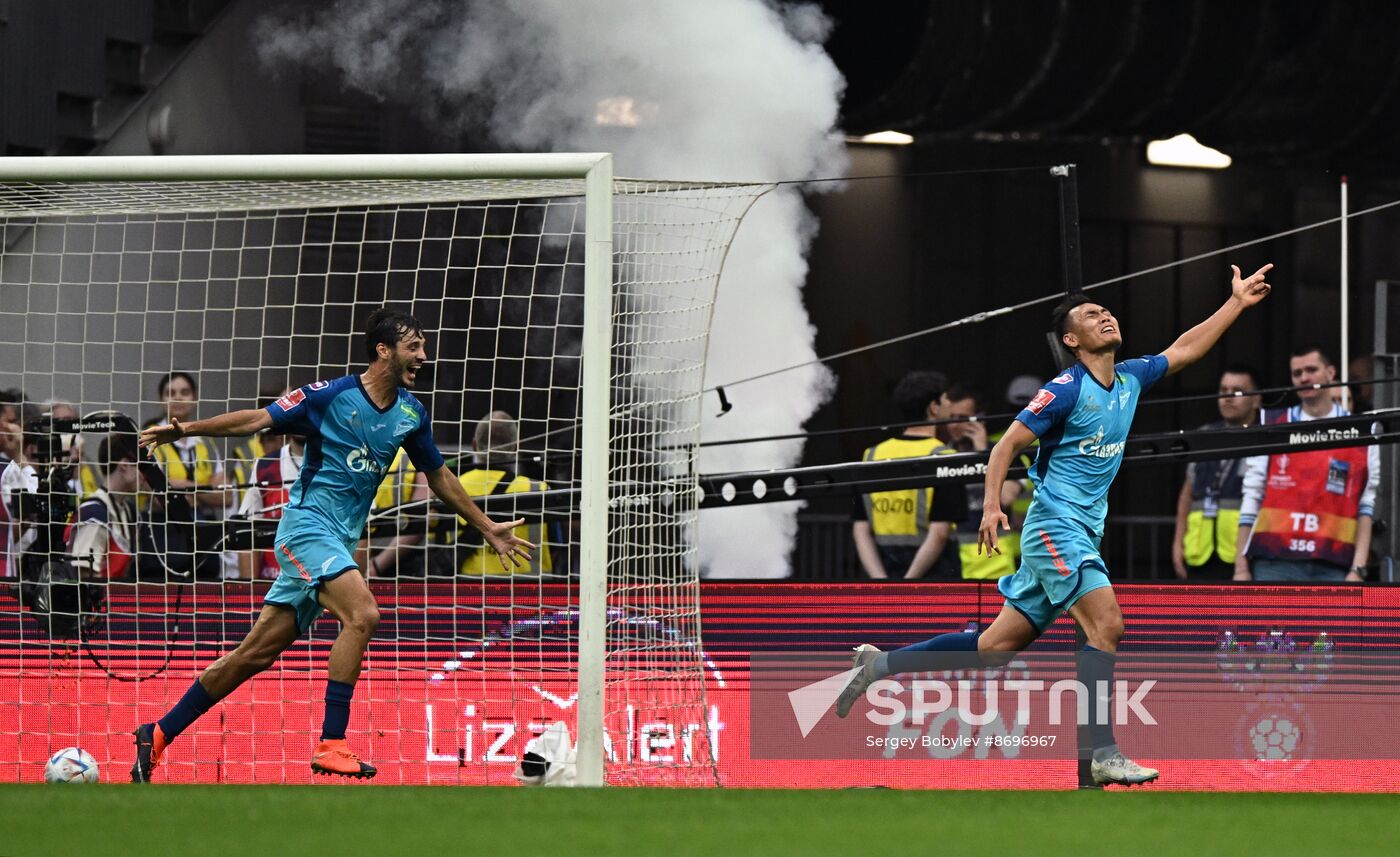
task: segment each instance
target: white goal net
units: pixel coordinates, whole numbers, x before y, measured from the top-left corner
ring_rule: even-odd
[[[352,704],[349,740],[392,783],[509,784],[527,739],[560,721],[579,739],[581,782],[714,785],[717,724],[704,695],[724,681],[701,647],[693,481],[706,344],[717,278],[739,219],[768,187],[611,180],[610,158],[594,156],[455,156],[310,158],[0,159],[0,399],[0,453],[9,457],[0,538],[0,780],[36,780],[54,749],[81,745],[120,780],[132,761],[131,729],[166,712],[201,669],[244,637],[275,574],[269,539],[304,451],[298,438],[206,440],[159,452],[164,489],[102,458],[130,441],[129,425],[254,407],[299,386],[364,370],[364,319],[383,304],[413,313],[424,325],[430,362],[413,391],[426,405],[448,464],[494,518],[525,517],[527,538],[542,545],[531,567],[506,573],[470,530],[433,500],[407,460],[389,462],[359,556],[383,615]],[[273,666],[212,709],[170,748],[157,779],[175,782],[305,782],[321,714],[326,657],[339,625],[327,615]],[[106,543],[75,550],[79,522],[101,519]]]

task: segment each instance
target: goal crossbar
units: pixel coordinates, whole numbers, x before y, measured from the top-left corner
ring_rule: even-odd
[[[600,163],[612,160],[609,153],[567,153],[525,154],[505,153],[480,155],[470,154],[234,155],[139,156],[15,158],[0,158],[0,182],[187,181],[318,181],[364,179],[480,179],[495,178],[548,179],[581,178]]]

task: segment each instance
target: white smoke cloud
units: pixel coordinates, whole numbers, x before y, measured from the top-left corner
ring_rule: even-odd
[[[835,133],[843,78],[821,46],[831,24],[818,8],[808,4],[776,6],[759,0],[485,0],[381,0],[337,3],[306,18],[269,21],[258,37],[263,58],[272,62],[311,61],[338,69],[348,84],[381,98],[420,105],[446,129],[484,128],[507,150],[613,151],[617,176],[720,181],[769,181],[844,174],[846,152]],[[757,202],[739,230],[721,278],[709,352],[708,384],[723,383],[813,358],[813,333],[800,293],[807,273],[805,254],[817,226],[795,189],[781,188]],[[701,562],[712,576],[769,577],[785,575],[795,527],[796,504],[777,504],[705,513],[701,523]],[[834,381],[824,368],[812,367],[733,388],[734,411],[716,422],[717,402],[706,402],[705,440],[796,432],[830,393]],[[801,456],[801,441],[714,448],[701,458],[704,471],[791,466]],[[632,127],[597,123],[600,102],[623,121],[640,120]]]

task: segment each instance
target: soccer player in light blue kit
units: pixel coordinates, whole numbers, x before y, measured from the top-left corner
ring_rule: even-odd
[[[1098,548],[1104,531],[1108,490],[1119,468],[1132,419],[1141,394],[1164,376],[1181,370],[1202,358],[1245,309],[1262,301],[1271,288],[1264,278],[1273,265],[1266,265],[1246,279],[1233,265],[1232,297],[1209,318],[1186,332],[1160,354],[1115,363],[1122,340],[1120,325],[1111,312],[1082,293],[1068,296],[1052,313],[1055,328],[1078,362],[1039,391],[991,451],[986,474],[984,511],[977,549],[999,552],[997,530],[1010,528],[998,501],[1011,462],[1038,437],[1039,447],[1029,474],[1037,488],[1022,531],[1022,562],[1017,572],[998,581],[1005,603],[999,616],[981,633],[949,633],[887,654],[865,644],[856,649],[853,675],[836,703],[837,714],[843,718],[872,682],[885,676],[929,668],[929,652],[947,653],[933,662],[1000,665],[1032,643],[1067,609],[1085,633],[1088,645],[1079,660],[1078,679],[1086,688],[1113,687],[1113,669],[1124,622]],[[1156,779],[1158,771],[1135,764],[1120,752],[1113,737],[1112,723],[1091,723],[1093,780],[1101,784],[1135,785]]]
[[[265,429],[306,436],[304,463],[278,527],[273,549],[281,570],[254,625],[240,645],[207,668],[163,719],[136,728],[137,759],[132,769],[132,782],[148,782],[168,744],[218,701],[274,662],[327,608],[341,621],[341,629],[330,651],[322,733],[310,766],[315,773],[371,779],[377,770],[351,752],[345,739],[351,699],[367,646],[380,618],[375,601],[353,557],[374,497],[401,446],[437,496],[480,531],[488,545],[511,563],[528,562],[533,545],[512,534],[524,519],[494,524],[464,491],[433,442],[430,419],[423,405],[408,391],[427,357],[421,323],[408,314],[381,308],[368,318],[366,340],[370,363],[365,373],[316,383],[294,390],[265,409],[245,410],[183,424],[177,420],[142,431],[141,444],[151,447],[187,436],[245,436]]]

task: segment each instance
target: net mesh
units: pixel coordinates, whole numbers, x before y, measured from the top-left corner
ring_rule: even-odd
[[[36,780],[54,749],[77,744],[95,754],[109,779],[123,779],[133,757],[129,729],[164,714],[204,666],[237,644],[252,625],[276,569],[269,539],[303,452],[296,438],[212,439],[162,449],[168,492],[122,493],[124,473],[97,460],[110,430],[34,421],[113,410],[141,422],[204,417],[263,403],[301,385],[362,370],[364,319],[380,304],[410,310],[424,323],[430,358],[413,391],[426,405],[448,463],[493,517],[524,516],[523,536],[542,545],[529,569],[505,574],[466,525],[430,499],[425,480],[403,456],[388,465],[359,555],[383,616],[355,691],[349,738],[388,783],[508,783],[528,738],[560,720],[576,731],[581,390],[585,218],[582,181],[432,181],[39,183],[0,185],[0,384],[21,400],[5,408],[6,499],[0,593],[0,779]],[[606,747],[609,783],[713,784],[716,721],[704,701],[724,681],[701,647],[693,476],[706,341],[715,285],[730,240],[748,206],[768,187],[620,181],[615,184],[609,477]],[[166,781],[304,782],[320,722],[327,655],[339,625],[324,617],[271,668],[241,687],[179,738],[161,765]],[[181,522],[179,497],[192,502],[194,523]],[[85,527],[90,537],[81,556],[72,551]]]

